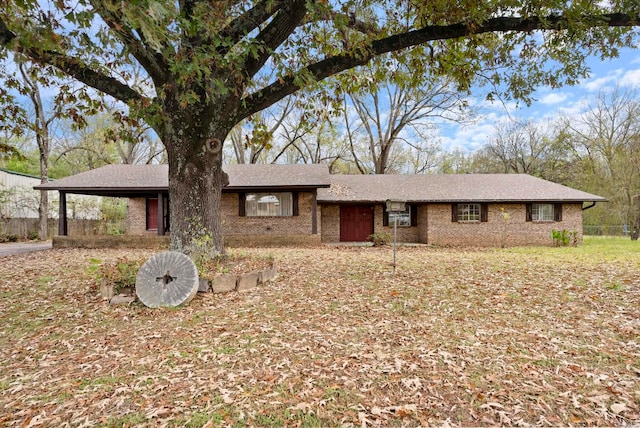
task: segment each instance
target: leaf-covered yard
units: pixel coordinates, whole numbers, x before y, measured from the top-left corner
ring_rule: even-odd
[[[140,305],[114,306],[100,300],[96,282],[87,272],[92,257],[110,261],[122,256],[145,259],[153,253],[116,250],[54,250],[0,259],[0,422],[7,426],[138,426],[263,426],[570,425],[624,425],[640,423],[640,251],[593,251],[585,248],[481,250],[399,248],[397,274],[393,276],[391,247],[234,250],[249,255],[273,255],[279,260],[280,274],[277,280],[245,293],[199,294],[186,308],[151,310]]]

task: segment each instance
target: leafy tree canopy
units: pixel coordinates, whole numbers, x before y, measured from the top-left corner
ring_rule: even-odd
[[[640,4],[635,0],[612,0],[608,2],[543,0],[435,0],[426,2],[399,0],[350,0],[338,2],[325,0],[179,1],[142,0],[127,2],[108,0],[41,1],[31,0],[0,1],[0,45],[5,58],[12,50],[43,66],[50,65],[81,82],[123,102],[155,129],[167,149],[172,216],[171,247],[193,253],[195,241],[212,242],[217,251],[222,249],[219,195],[226,179],[221,169],[223,141],[235,124],[304,87],[315,89],[328,77],[374,62],[378,78],[388,77],[385,62],[392,59],[408,64],[413,73],[394,78],[420,81],[426,73],[451,76],[459,90],[468,90],[474,82],[484,82],[508,97],[525,100],[537,84],[556,86],[574,82],[588,73],[583,59],[588,55],[615,56],[619,47],[636,45],[640,20]],[[134,79],[134,65],[144,68],[148,81]]]
[[[424,2],[355,0],[343,2],[278,0],[258,1],[187,1],[171,2],[148,0],[124,3],[106,0],[41,2],[24,0],[4,3],[0,23],[0,43],[43,64],[51,64],[79,80],[121,100],[136,103],[148,119],[152,110],[161,110],[160,100],[177,92],[180,105],[217,99],[222,95],[232,95],[241,100],[230,120],[235,123],[299,89],[343,70],[366,64],[376,56],[413,47],[399,55],[418,71],[411,77],[418,80],[423,72],[453,75],[461,88],[468,88],[476,77],[501,89],[510,97],[524,98],[539,84],[554,86],[574,82],[586,73],[584,57],[596,53],[602,57],[615,56],[621,46],[633,46],[637,34],[629,28],[638,24],[640,7],[635,1],[619,0],[610,2],[576,1],[471,1],[451,2],[447,0]],[[141,63],[151,79],[148,86],[130,87],[132,60]],[[255,85],[261,75],[272,78],[262,88]],[[559,30],[540,33],[536,29]],[[381,78],[386,68],[379,67]]]

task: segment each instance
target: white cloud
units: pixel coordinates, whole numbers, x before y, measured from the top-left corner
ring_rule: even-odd
[[[610,74],[610,75],[603,77],[586,81],[582,86],[586,90],[590,92],[598,92],[604,88],[608,86],[614,86],[617,79],[619,78],[615,75]]]
[[[569,96],[565,93],[550,93],[540,98],[538,102],[547,105],[554,105],[559,104],[565,101],[568,97]]]
[[[640,87],[640,68],[635,70],[630,70],[625,73],[621,78],[619,82],[621,86]]]

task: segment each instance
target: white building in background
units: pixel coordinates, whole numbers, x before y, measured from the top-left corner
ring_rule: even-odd
[[[38,211],[40,191],[33,190],[33,186],[40,185],[40,178],[35,176],[0,168],[0,219],[16,219],[39,218]],[[71,195],[67,195],[67,216],[71,219],[89,219],[94,220],[102,218],[101,210],[102,198],[97,196],[81,195]],[[58,218],[58,191],[49,191],[49,218]]]

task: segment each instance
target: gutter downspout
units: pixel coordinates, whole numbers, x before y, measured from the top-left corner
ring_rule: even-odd
[[[592,201],[592,204],[582,208],[582,211],[585,211],[589,209],[594,207],[596,204],[595,200],[593,203]]]

